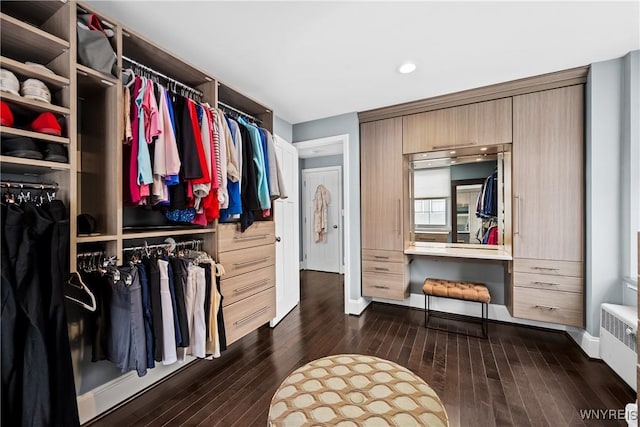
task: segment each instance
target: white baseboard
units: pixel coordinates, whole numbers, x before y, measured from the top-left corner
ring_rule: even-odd
[[[372,302],[370,298],[365,298],[361,297],[357,300],[349,299],[349,305],[346,311],[346,314],[356,315],[360,315],[368,306]]]
[[[567,326],[512,317],[505,305],[495,304],[489,304],[488,311],[488,315],[489,319],[504,322],[564,331],[566,331],[590,358],[599,358],[599,338],[591,335],[585,330]],[[466,301],[442,298],[432,298],[431,303],[431,309],[444,312],[477,317],[481,317],[481,309],[480,304]],[[374,298],[374,301],[417,308],[424,309],[424,294],[410,294],[409,298],[402,301]]]
[[[129,372],[84,394],[77,396],[77,400],[80,423],[83,424],[118,405],[131,397],[156,383],[196,359],[192,357],[188,356],[186,361],[181,363],[176,363],[166,366],[161,364],[152,369],[148,370],[146,375],[139,378],[135,372]]]
[[[304,261],[300,261],[299,264],[299,269],[301,270],[305,270],[306,268],[306,262]]]
[[[567,327],[566,330],[569,335],[582,349],[590,358],[599,359],[600,357],[600,337],[595,337],[588,333],[586,330],[573,327]]]

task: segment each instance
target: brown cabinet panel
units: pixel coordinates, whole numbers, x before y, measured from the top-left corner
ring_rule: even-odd
[[[258,269],[269,266],[274,266],[275,262],[275,244],[270,244],[251,248],[219,253],[219,262],[225,267],[225,278],[232,277],[241,274],[251,272]]]
[[[402,145],[402,118],[394,118],[375,122],[361,124],[361,223],[362,249],[368,249],[403,251],[403,168]]]
[[[398,300],[403,300],[408,297],[409,293],[408,282],[404,274],[380,273],[362,272],[362,292],[363,296],[384,298]]]
[[[225,323],[225,329],[227,344],[231,344],[275,317],[275,287],[273,287],[233,304],[223,307],[223,311]]]
[[[275,286],[275,267],[270,266],[229,278],[225,276],[221,279],[221,293],[223,297],[223,306],[227,306],[271,287]]]
[[[514,287],[514,317],[517,317],[559,324],[581,327],[583,326],[583,294],[581,293],[547,290],[519,287]]]
[[[583,261],[584,247],[584,130],[583,85],[578,85],[513,97],[514,127],[513,158],[514,228],[514,256],[520,258],[529,258],[542,260]]]
[[[275,226],[273,221],[255,221],[252,225],[243,232],[240,231],[240,223],[222,223],[218,225],[218,231],[219,235],[218,239],[219,247],[219,251],[228,251],[258,246],[275,242]]]
[[[403,154],[409,154],[432,151],[440,151],[455,148],[512,143],[512,102],[511,97],[495,100],[430,111],[403,117]]]

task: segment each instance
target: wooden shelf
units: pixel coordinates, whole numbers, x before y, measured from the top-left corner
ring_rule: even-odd
[[[68,78],[60,76],[52,72],[50,73],[43,70],[37,67],[34,67],[4,56],[0,56],[0,66],[26,78],[35,78],[45,83],[49,88],[58,90],[70,84],[70,80]]]
[[[47,64],[70,48],[69,42],[64,40],[38,28],[3,13],[0,13],[0,37],[2,40],[2,50],[3,54],[20,61],[24,61],[28,60],[39,63]]]
[[[0,92],[0,99],[4,101],[12,103],[22,107],[28,110],[39,112],[43,112],[47,111],[64,115],[70,115],[70,110],[69,108],[34,100],[29,99],[19,96],[11,94],[7,92]]]
[[[170,237],[174,236],[187,235],[206,234],[215,233],[215,229],[208,227],[210,228],[186,229],[178,229],[174,230],[170,229],[157,230],[146,232],[135,232],[129,233],[125,232],[123,236],[124,239],[135,239],[144,238],[163,237],[165,236]]]
[[[58,12],[58,10],[66,5],[67,0],[59,0],[53,1],[34,1],[30,2],[24,1],[8,1],[2,2],[1,7],[3,13],[7,13],[12,16],[38,25],[42,25]]]
[[[67,163],[54,162],[30,159],[0,155],[0,170],[5,173],[26,174],[31,174],[40,175],[53,172],[57,170],[59,171],[70,170],[70,165]]]
[[[118,237],[117,235],[104,235],[100,234],[102,235],[82,236],[77,236],[76,239],[76,243],[83,243],[102,242],[115,241],[119,238]]]
[[[81,64],[77,64],[76,66],[78,77],[78,84],[84,86],[88,84],[93,85],[104,87],[110,87],[114,86],[118,84],[118,80],[114,76],[105,74],[86,66]]]
[[[52,135],[45,134],[43,133],[9,127],[0,126],[0,133],[3,137],[6,136],[19,136],[26,137],[39,140],[64,144],[69,144],[69,138]]]

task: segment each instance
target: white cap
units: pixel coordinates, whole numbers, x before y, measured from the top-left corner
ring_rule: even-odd
[[[0,91],[7,92],[19,96],[18,89],[19,91],[20,86],[19,82],[15,75],[11,71],[4,69],[0,69]]]
[[[46,85],[42,81],[35,79],[27,79],[22,83],[21,94],[26,98],[48,103],[51,103],[51,95],[50,91]]]

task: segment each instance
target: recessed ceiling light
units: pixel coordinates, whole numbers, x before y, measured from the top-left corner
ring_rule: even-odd
[[[456,162],[456,160],[452,160],[451,163],[451,164],[455,164]]]
[[[487,147],[483,147],[479,149],[482,151],[486,151],[487,149]]]
[[[412,72],[415,71],[416,67],[415,63],[410,62],[406,62],[399,66],[398,71],[403,74],[407,74]]]
[[[454,154],[457,152],[454,150],[449,152],[451,153],[449,154]]]
[[[474,160],[479,161],[483,160],[481,159],[483,158],[477,158]]]
[[[423,157],[427,157],[429,155],[427,154],[422,154]]]

